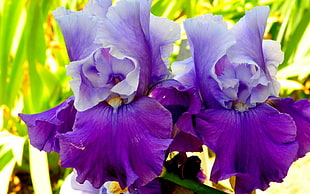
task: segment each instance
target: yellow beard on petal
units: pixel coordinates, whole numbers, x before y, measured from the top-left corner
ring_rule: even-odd
[[[114,181],[111,181],[109,187],[109,191],[116,194],[120,194],[126,192],[127,190],[127,188],[123,189],[122,190],[118,182]]]
[[[118,96],[110,99],[109,99],[107,103],[111,106],[116,109],[123,104],[123,100]]]
[[[233,109],[234,109],[239,112],[243,112],[248,111],[249,107],[247,104],[240,102],[235,102],[233,105]]]

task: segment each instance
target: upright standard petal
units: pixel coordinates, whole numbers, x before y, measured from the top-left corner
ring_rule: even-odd
[[[87,4],[85,5],[84,9],[85,13],[89,14],[90,15],[94,15],[103,18],[105,18],[107,13],[108,9],[112,4],[111,0],[89,0]]]
[[[197,126],[197,131],[200,135],[204,143],[216,153],[216,159],[211,174],[211,180],[215,182],[228,178],[232,176],[236,176],[235,193],[251,193],[252,190],[257,189],[265,190],[271,181],[280,182],[285,177],[290,166],[295,159],[298,149],[298,144],[296,141],[296,128],[294,120],[289,115],[281,113],[272,107],[266,104],[261,104],[256,107],[244,112],[238,112],[234,110],[216,109],[209,109],[202,112],[198,115],[196,120]]]
[[[171,53],[171,46],[173,42],[179,38],[179,26],[175,23],[166,19],[156,17],[150,15],[150,11],[151,1],[145,0],[135,0],[129,1],[125,0],[123,1],[119,1],[115,6],[110,8],[107,15],[107,19],[103,21],[100,28],[101,30],[96,42],[104,44],[102,46],[111,48],[110,54],[118,58],[122,58],[126,56],[136,59],[141,69],[140,72],[140,82],[137,95],[146,95],[150,85],[169,74],[166,65],[166,59]],[[159,22],[162,25],[158,25]]]
[[[220,16],[215,16],[208,14],[203,16],[199,16],[195,18],[189,19],[184,22],[184,26],[187,34],[192,53],[195,66],[195,70],[197,78],[198,85],[201,95],[206,106],[210,107],[219,106],[219,102],[214,95],[221,94],[221,88],[224,86],[221,86],[216,74],[215,70],[215,66],[218,61],[225,55],[228,48],[232,46],[235,42],[234,36],[230,33],[225,24]]]
[[[252,76],[248,79],[243,81],[247,87],[249,99],[246,103],[251,106],[255,106],[257,102],[262,103],[270,96],[277,96],[281,87],[275,78],[278,66],[283,60],[283,53],[281,50],[279,43],[269,40],[263,40],[264,33],[269,11],[269,6],[258,6],[249,11],[246,12],[246,14],[231,30],[237,41],[227,52],[227,56],[232,63],[245,64],[250,67]],[[239,79],[242,78],[243,70],[236,70]]]
[[[83,59],[89,55],[95,50],[100,47],[100,44],[93,43],[97,34],[97,30],[99,23],[99,18],[93,15],[89,15],[83,11],[73,11],[67,10],[63,7],[59,7],[58,9],[53,12],[53,14],[59,25],[63,34],[67,49],[68,54],[71,61],[75,61]]]
[[[74,97],[70,97],[65,101],[61,104],[49,110],[42,113],[34,114],[30,115],[22,114],[18,114],[27,125],[28,129],[28,133],[31,145],[35,147],[40,150],[45,150],[43,151],[49,152],[53,151],[58,152],[60,151],[59,141],[56,135],[61,133],[65,133],[72,130],[73,125],[75,120],[76,111],[73,105]]]
[[[245,16],[239,20],[236,25],[232,27],[231,31],[235,35],[237,42],[231,48],[228,53],[229,59],[230,57],[231,62],[235,63],[239,63],[258,64],[266,73],[266,68],[264,60],[264,56],[262,48],[262,44],[266,23],[269,13],[269,6],[258,6],[249,11],[247,11]]]
[[[62,144],[60,155],[62,166],[75,168],[78,174],[77,181],[82,183],[86,180],[90,181],[95,188],[100,188],[105,181],[118,181],[123,189],[125,187],[137,187],[145,185],[155,178],[161,173],[163,163],[165,159],[165,151],[169,146],[172,140],[170,138],[172,127],[172,121],[171,114],[161,105],[156,100],[146,97],[142,97],[129,104],[124,105],[116,109],[106,104],[101,103],[94,107],[83,112],[78,112],[75,124],[73,128],[73,132],[58,135]]]
[[[263,41],[264,30],[269,11],[268,6],[259,6],[247,12],[245,16],[229,31],[219,16],[207,15],[201,16],[187,20],[184,24],[190,44],[195,66],[195,70],[197,77],[197,84],[206,107],[217,108],[223,107],[228,109],[234,108],[235,104],[241,103],[249,107],[255,107],[257,103],[264,103],[269,97],[278,95],[280,87],[275,78],[278,65],[283,61],[283,54],[280,49],[279,44],[273,41]]]
[[[267,103],[279,110],[281,112],[289,114],[294,120],[296,124],[297,128],[297,141],[299,145],[298,156],[296,157],[300,158],[310,151],[310,103],[308,99],[304,99],[296,102],[291,98],[284,98],[284,99],[272,97],[273,98],[268,99]]]

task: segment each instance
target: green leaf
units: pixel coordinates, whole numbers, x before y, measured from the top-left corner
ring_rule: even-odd
[[[290,37],[290,38],[287,43],[288,46],[285,52],[285,56],[284,60],[283,65],[279,66],[282,68],[286,66],[291,58],[291,57],[297,49],[301,39],[302,39],[303,35],[307,28],[309,24],[310,20],[310,10],[305,10],[304,15],[304,16],[298,24],[294,32]]]
[[[0,170],[1,172],[4,168],[14,157],[12,150],[4,151],[3,152],[4,145],[1,145],[0,148]]]
[[[182,179],[177,175],[173,173],[169,172],[165,172],[159,177],[172,182],[183,187],[195,192],[195,193],[202,194],[226,194],[225,192],[217,190],[213,188],[203,184],[191,179]]]

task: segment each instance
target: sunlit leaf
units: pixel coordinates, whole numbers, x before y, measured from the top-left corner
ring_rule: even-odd
[[[203,184],[191,179],[182,179],[177,175],[173,173],[169,172],[164,172],[160,177],[164,179],[172,182],[183,187],[195,192],[195,193],[202,194],[207,194],[205,193],[212,194],[225,194],[225,192],[217,190],[213,188]]]

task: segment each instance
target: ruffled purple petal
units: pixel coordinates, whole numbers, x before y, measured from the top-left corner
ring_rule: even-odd
[[[160,179],[156,178],[158,179],[155,179],[146,185],[142,187],[141,187],[137,190],[137,194],[157,194],[162,193],[162,191]]]
[[[123,105],[116,109],[106,104],[101,103],[94,107],[83,112],[77,112],[76,120],[73,131],[65,134],[60,134],[59,137],[62,144],[60,156],[62,162],[62,166],[75,168],[78,174],[77,181],[82,184],[85,180],[90,181],[95,188],[100,188],[105,181],[118,181],[122,188],[131,186],[135,188],[146,184],[155,178],[161,173],[163,162],[165,158],[165,151],[169,146],[171,142],[172,120],[170,112],[168,111],[154,99],[146,97],[142,97],[129,104]]]
[[[75,121],[76,111],[73,105],[74,97],[70,97],[65,101],[61,104],[49,110],[42,113],[34,114],[30,115],[24,114],[18,114],[21,118],[26,124],[28,128],[28,133],[31,145],[35,147],[40,150],[45,150],[43,151],[49,152],[53,151],[58,152],[60,151],[59,141],[56,135],[58,134],[65,133],[69,131],[72,131],[72,127]]]
[[[298,149],[298,143],[295,141],[296,137],[296,126],[294,120],[289,115],[281,113],[267,104],[261,104],[245,112],[238,112],[233,110],[221,109],[209,109],[202,112],[198,115],[196,120],[197,126],[197,131],[202,138],[204,143],[216,153],[216,159],[211,174],[211,180],[215,182],[228,178],[232,176],[236,176],[236,184],[235,189],[236,193],[249,193],[255,189],[260,189],[265,190],[271,181],[280,182],[285,177],[290,166],[295,159]]]
[[[155,99],[163,105],[169,110],[171,111],[173,118],[174,124],[180,116],[185,112],[188,112],[192,114],[195,114],[199,112],[201,107],[201,103],[200,100],[199,95],[195,88],[189,88],[185,87],[180,83],[178,81],[171,79],[170,79],[160,82],[153,87],[150,92],[150,96]]]
[[[59,25],[63,34],[65,41],[70,61],[75,61],[83,59],[89,55],[95,50],[100,47],[100,44],[94,43],[95,38],[97,34],[97,30],[99,23],[100,19],[98,17],[88,14],[83,11],[73,11],[67,10],[63,7],[59,7],[58,9],[53,12],[53,14]]]
[[[199,113],[201,106],[200,98],[198,93],[195,88],[189,88],[185,87],[175,80],[166,80],[159,83],[153,87],[150,93],[150,96],[155,99],[171,112],[174,125],[176,122],[172,136],[174,139],[170,147],[170,151],[201,151],[202,142],[198,139],[193,127],[187,128],[193,125],[191,115]],[[185,114],[190,115],[185,117]],[[178,127],[181,126],[187,126],[185,127]]]
[[[273,97],[268,100],[268,104],[269,104],[279,110],[280,112],[289,114],[294,120],[296,124],[297,128],[297,142],[299,143],[298,158],[300,158],[310,151],[310,103],[308,99],[304,99],[296,102],[291,98],[283,98],[285,99],[277,98]]]
[[[215,67],[216,63],[225,55],[228,48],[232,46],[236,42],[231,32],[230,33],[225,24],[220,16],[215,16],[208,14],[209,15],[200,16],[190,19],[186,20],[184,24],[193,57],[197,79],[199,89],[204,102],[206,105],[211,107],[218,106],[217,97],[214,97],[214,95],[222,95],[220,82],[217,77]]]
[[[171,53],[171,46],[174,41],[178,39],[179,30],[179,26],[173,22],[166,19],[150,16],[150,11],[151,1],[144,0],[140,1],[136,0],[130,1],[120,1],[114,6],[110,8],[107,15],[107,19],[102,22],[101,27],[101,32],[96,41],[103,44],[103,46],[111,48],[110,54],[118,58],[122,58],[125,56],[136,59],[141,68],[140,73],[140,82],[138,90],[138,95],[145,95],[150,84],[157,81],[169,73],[166,66],[167,58]],[[157,24],[161,22],[161,26]]]

